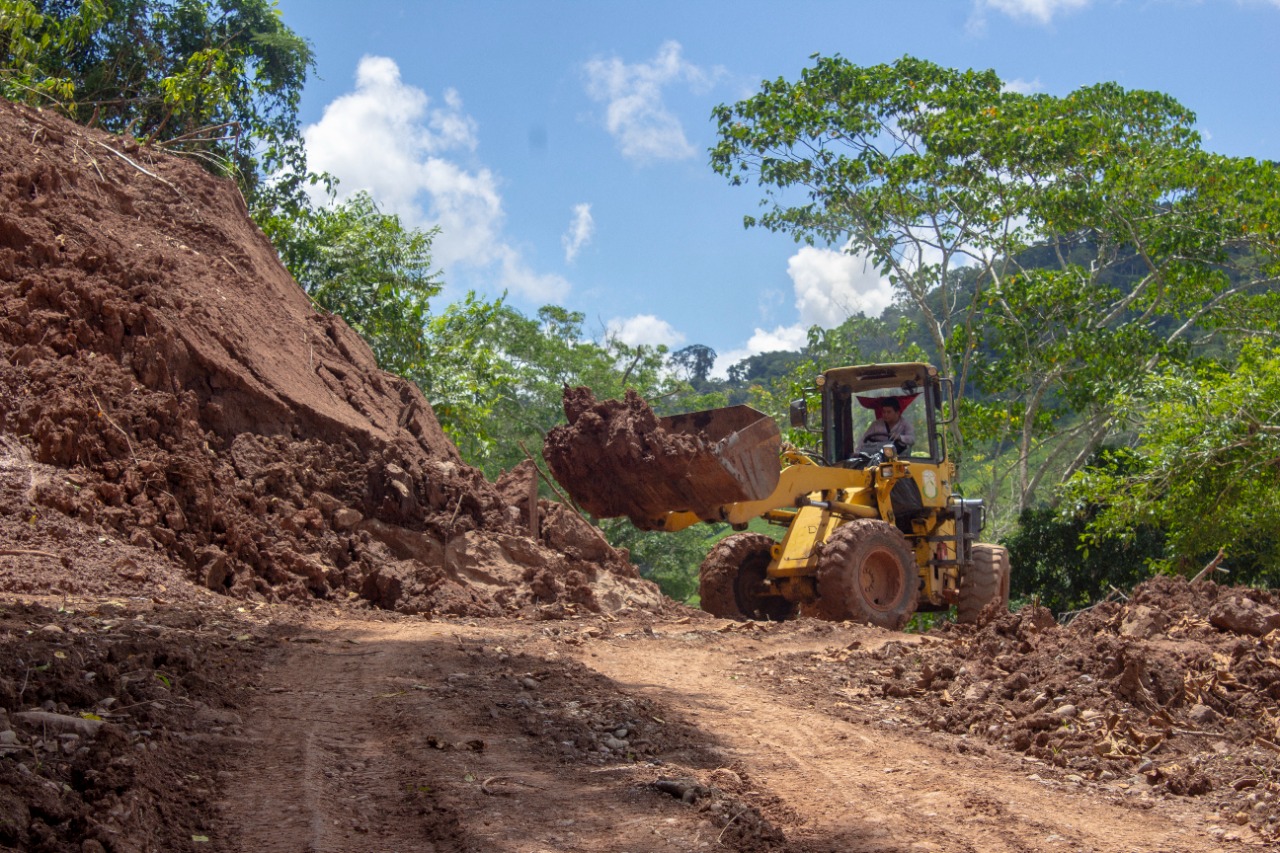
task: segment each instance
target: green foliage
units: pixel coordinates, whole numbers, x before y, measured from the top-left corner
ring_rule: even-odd
[[[1056,509],[1042,505],[1024,510],[1020,515],[1017,531],[1001,541],[1008,547],[1011,567],[1011,593],[1013,597],[1035,596],[1040,604],[1058,613],[1082,608],[1105,597],[1112,585],[1125,591],[1152,576],[1155,565],[1164,555],[1164,538],[1158,531],[1150,527],[1136,528],[1129,537],[1096,537],[1086,546],[1086,529],[1093,512],[1089,510],[1078,516],[1065,517]]]
[[[68,103],[76,96],[76,80],[69,66],[71,58],[83,49],[106,18],[106,9],[101,0],[86,0],[75,10],[60,16],[42,13],[42,5],[30,0],[0,0],[0,94],[10,100],[40,105]]]
[[[418,384],[430,402],[444,430],[466,459],[483,460],[490,456],[504,433],[494,416],[497,401],[493,389],[514,381],[514,373],[503,354],[492,342],[493,331],[507,308],[503,300],[485,301],[470,291],[462,301],[448,305],[442,313],[429,317],[424,332],[424,359],[406,374]]]
[[[765,193],[763,215],[746,217],[745,223],[791,234],[797,241],[832,244],[866,255],[917,308],[945,373],[953,373],[946,344],[954,324],[965,321],[966,309],[947,288],[955,270],[967,262],[988,265],[1022,239],[1019,227],[1021,185],[1007,181],[979,131],[991,111],[1007,96],[994,72],[955,71],[907,57],[889,66],[859,67],[840,57],[816,57],[813,67],[804,70],[798,82],[766,81],[757,96],[714,110],[721,140],[711,151],[713,168],[737,185],[753,177]]]
[[[439,229],[424,232],[405,228],[397,216],[380,212],[370,195],[361,192],[343,203],[308,208],[302,217],[273,217],[266,222],[266,229],[288,270],[319,307],[343,317],[373,348],[380,367],[409,378],[423,371],[428,355],[423,335],[430,300],[441,291],[440,274],[431,271],[431,243]]]
[[[1234,582],[1280,583],[1280,348],[1260,339],[1245,340],[1234,363],[1202,362],[1190,368],[1166,369],[1149,376],[1124,403],[1138,428],[1124,469],[1090,466],[1071,480],[1067,494],[1077,504],[1088,502],[1102,507],[1089,526],[1091,542],[1107,538],[1130,539],[1146,525],[1168,531],[1169,553],[1165,568],[1191,573],[1222,548],[1226,553]]]
[[[802,354],[791,351],[773,351],[749,356],[736,364],[728,368],[729,383],[739,385],[768,384],[783,376],[789,375],[794,367],[805,358]]]
[[[613,547],[627,548],[642,576],[657,583],[665,595],[676,601],[688,603],[697,595],[699,582],[699,569],[708,552],[727,529],[727,525],[697,525],[675,533],[641,531],[625,520],[611,519],[602,522],[601,526]]]
[[[495,377],[485,390],[492,402],[490,432],[492,443],[467,459],[493,477],[524,459],[526,450],[538,457],[547,431],[564,421],[562,402],[565,386],[590,387],[598,398],[621,398],[630,387],[652,402],[657,402],[680,385],[669,370],[666,347],[629,346],[614,338],[592,339],[584,329],[585,315],[559,306],[543,306],[532,319],[505,305],[494,317],[487,343],[504,365],[504,374]]]
[[[75,120],[193,154],[237,176],[252,205],[269,209],[290,200],[297,203],[306,172],[297,114],[305,78],[313,63],[310,45],[284,24],[272,0],[94,0],[0,0],[0,89],[6,98],[61,108]]]
[[[694,344],[673,352],[670,356],[671,365],[681,371],[684,379],[697,387],[703,387],[707,385],[716,357],[716,352],[710,347],[698,344]]]

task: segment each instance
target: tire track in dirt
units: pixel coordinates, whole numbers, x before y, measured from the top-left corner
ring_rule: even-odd
[[[627,703],[612,684],[539,642],[531,625],[466,625],[408,620],[391,623],[335,619],[282,646],[279,661],[263,673],[260,700],[245,716],[254,746],[228,781],[221,831],[227,849],[279,853],[360,853],[461,851],[667,853],[707,848],[722,832],[699,811],[649,787],[667,768],[579,750],[564,751],[575,738],[620,724],[613,709]]]
[[[274,853],[342,853],[366,849],[361,838],[373,830],[380,839],[376,849],[410,848],[422,838],[402,835],[384,803],[399,803],[399,792],[391,787],[398,761],[394,747],[372,723],[368,708],[376,689],[373,683],[388,669],[388,650],[376,644],[356,651],[346,637],[329,637],[320,642],[290,642],[283,664],[265,675],[260,701],[247,715],[255,722],[254,747],[246,752],[244,763],[230,781],[224,813],[235,816],[239,829],[236,848]]]
[[[391,850],[613,853],[726,849],[725,817],[654,791],[658,777],[743,775],[739,805],[752,802],[787,836],[781,846],[747,836],[731,841],[739,851],[782,850],[798,853],[1030,853],[1072,851],[1099,853],[1207,853],[1221,848],[1208,837],[1196,807],[1163,799],[1135,808],[1093,788],[1061,788],[1050,779],[1029,778],[1037,767],[1007,756],[961,754],[954,736],[910,731],[891,718],[859,723],[833,718],[780,685],[750,679],[758,661],[859,641],[865,649],[903,636],[852,628],[724,633],[636,621],[581,623],[369,621],[352,618],[318,621],[282,648],[279,661],[263,674],[259,703],[246,716],[253,747],[229,782],[223,836],[232,849],[287,853],[360,853]],[[624,706],[657,722],[659,749],[651,758],[595,751],[594,737],[622,723]]]

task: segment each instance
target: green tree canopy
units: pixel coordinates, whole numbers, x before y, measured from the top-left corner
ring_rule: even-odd
[[[271,217],[263,224],[288,270],[319,307],[343,317],[372,346],[381,368],[408,377],[421,370],[427,356],[423,336],[430,300],[442,290],[440,273],[431,271],[431,244],[439,229],[424,232],[405,228],[397,216],[380,212],[372,197],[362,191],[343,203],[308,208],[300,215]]]
[[[683,371],[687,380],[699,386],[705,385],[709,381],[710,373],[714,365],[717,355],[714,349],[700,344],[693,344],[673,352],[670,357],[672,364]]]
[[[0,0],[0,90],[6,98],[62,109],[79,122],[192,153],[237,176],[251,201],[264,191],[274,199],[288,197],[298,201],[299,182],[307,176],[297,114],[301,93],[313,60],[310,45],[287,26],[271,0]]]
[[[1137,436],[1132,448],[1125,450],[1125,466],[1090,466],[1081,471],[1070,484],[1067,512],[1088,504],[1102,507],[1089,526],[1092,540],[1132,538],[1135,530],[1145,527],[1165,530],[1168,538],[1167,566],[1189,570],[1222,548],[1239,569],[1238,579],[1280,584],[1280,346],[1256,338],[1245,342],[1236,358],[1162,370],[1151,374],[1124,402],[1124,411],[1134,419]]]

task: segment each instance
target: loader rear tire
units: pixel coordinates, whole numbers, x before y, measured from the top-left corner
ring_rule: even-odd
[[[1009,563],[1007,549],[1001,546],[986,544],[973,544],[972,562],[961,578],[957,608],[957,621],[963,624],[976,624],[984,608],[993,601],[998,600],[1007,608],[1009,595]]]
[[[764,583],[768,566],[772,559],[773,539],[762,534],[742,533],[726,537],[711,550],[701,567],[699,589],[702,610],[718,617],[738,620],[781,621],[789,617],[793,608],[785,599],[764,594]]]
[[[900,630],[915,612],[919,598],[919,570],[907,540],[897,528],[883,521],[866,519],[849,522],[835,530],[825,543],[818,563],[817,582],[820,615],[827,619],[859,621],[894,630]]]

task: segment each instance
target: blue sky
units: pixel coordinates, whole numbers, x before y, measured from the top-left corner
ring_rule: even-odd
[[[1057,95],[1101,81],[1168,93],[1195,112],[1207,148],[1224,154],[1280,160],[1280,0],[869,0],[834,2],[542,0],[278,0],[286,23],[314,45],[318,67],[304,93],[302,112],[312,168],[336,174],[343,194],[363,189],[413,227],[442,226],[433,253],[447,280],[446,301],[473,289],[490,298],[506,292],[510,303],[527,314],[550,302],[584,312],[591,336],[616,335],[629,343],[706,344],[720,353],[720,370],[750,353],[799,347],[810,324],[833,326],[852,313],[878,314],[893,296],[889,285],[859,260],[825,248],[800,248],[788,238],[741,226],[743,216],[757,210],[758,190],[732,187],[709,169],[707,150],[715,140],[711,109],[754,93],[762,79],[795,79],[814,53],[840,54],[861,65],[912,55],[951,67],[993,69],[1013,87]]]

